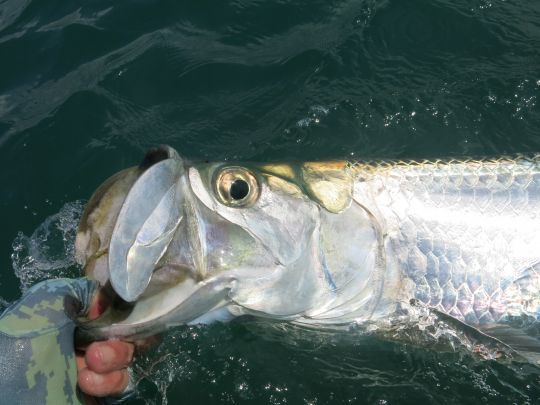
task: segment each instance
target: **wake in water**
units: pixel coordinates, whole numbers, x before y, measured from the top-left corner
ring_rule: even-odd
[[[84,203],[80,201],[66,203],[58,213],[49,217],[28,237],[20,231],[12,244],[13,252],[11,256],[14,271],[20,282],[20,288],[22,292],[38,282],[46,279],[64,277],[80,277],[80,271],[76,266],[74,255],[74,245],[78,223],[84,207]]]

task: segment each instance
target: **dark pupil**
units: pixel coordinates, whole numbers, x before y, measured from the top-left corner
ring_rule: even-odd
[[[230,195],[232,199],[236,200],[240,200],[244,198],[248,195],[249,191],[249,186],[247,182],[241,179],[237,179],[231,184],[230,191]]]

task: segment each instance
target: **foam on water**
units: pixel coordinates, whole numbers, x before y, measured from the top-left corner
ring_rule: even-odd
[[[42,280],[61,277],[77,277],[80,273],[74,258],[74,245],[78,223],[84,207],[83,201],[68,202],[61,208],[59,212],[49,217],[28,237],[20,231],[12,244],[13,252],[11,256],[13,268],[20,281],[20,288],[22,292],[26,291],[29,287]]]

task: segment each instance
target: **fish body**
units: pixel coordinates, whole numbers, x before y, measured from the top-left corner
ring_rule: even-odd
[[[180,324],[225,320],[246,314],[318,326],[375,323],[413,313],[418,305],[475,328],[505,325],[519,319],[535,325],[540,315],[540,156],[521,156],[479,160],[348,162],[344,161],[271,164],[186,163],[172,148],[162,147],[148,153],[145,164],[111,180],[91,200],[81,222],[76,244],[78,260],[85,265],[87,274],[110,284],[119,296],[131,303],[129,311],[113,312],[98,322],[82,326],[82,333],[92,338],[119,337],[144,337]]]
[[[373,212],[385,234],[389,248],[388,255],[398,268],[403,280],[399,288],[425,305],[450,315],[471,325],[498,323],[510,316],[530,316],[536,320],[540,315],[540,250],[540,163],[537,156],[481,160],[405,162],[366,164],[356,166],[359,174],[355,185],[354,200]]]

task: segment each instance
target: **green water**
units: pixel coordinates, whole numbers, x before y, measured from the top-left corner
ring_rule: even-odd
[[[1,192],[0,297],[7,302],[17,298],[23,286],[43,277],[77,273],[70,255],[74,229],[83,201],[111,173],[138,162],[147,146],[167,142],[189,158],[256,160],[383,157],[434,157],[540,151],[540,1],[520,0],[191,1],[76,1],[0,0],[0,188]],[[164,392],[170,403],[225,403],[320,404],[333,403],[414,404],[540,403],[540,371],[535,367],[482,362],[465,353],[443,353],[370,338],[303,332],[281,325],[242,322],[201,328],[181,328],[138,363],[142,396],[134,403],[161,403]]]

